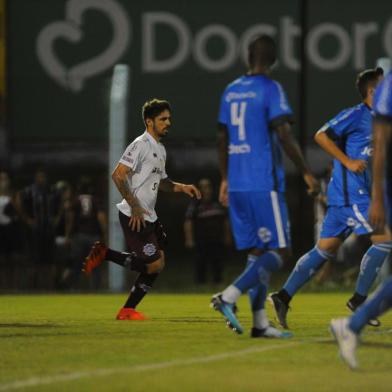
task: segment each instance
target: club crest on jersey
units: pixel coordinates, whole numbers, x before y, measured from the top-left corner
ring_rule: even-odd
[[[147,256],[151,256],[155,254],[156,252],[156,247],[155,245],[151,243],[147,243],[143,248],[143,253]]]
[[[272,235],[270,231],[265,227],[260,227],[258,231],[258,235],[262,242],[267,243],[271,241]]]

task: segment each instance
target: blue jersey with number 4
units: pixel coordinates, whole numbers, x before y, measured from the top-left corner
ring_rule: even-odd
[[[274,128],[281,123],[291,119],[292,112],[283,89],[279,83],[263,75],[247,75],[239,78],[227,86],[221,99],[219,118],[218,122],[227,126],[228,134],[228,183],[229,191],[272,191],[285,192],[283,163],[280,142]]]

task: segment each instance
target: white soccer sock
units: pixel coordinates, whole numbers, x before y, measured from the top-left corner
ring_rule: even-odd
[[[230,303],[235,303],[241,295],[242,294],[240,290],[236,287],[233,285],[229,285],[222,293],[222,297],[223,301]]]
[[[268,327],[269,326],[269,322],[265,309],[260,309],[262,310],[254,311],[253,314],[253,326],[258,329],[264,329]]]

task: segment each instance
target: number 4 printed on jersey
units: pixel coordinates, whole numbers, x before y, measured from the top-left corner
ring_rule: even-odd
[[[233,126],[238,126],[238,139],[243,142],[246,138],[245,121],[245,115],[247,103],[245,102],[237,103],[239,102],[233,102],[230,107],[231,113],[231,122]]]

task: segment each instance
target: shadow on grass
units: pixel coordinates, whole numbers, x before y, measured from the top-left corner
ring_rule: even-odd
[[[360,347],[374,348],[385,349],[392,349],[392,343],[382,342],[374,342],[364,341],[366,342],[361,342]],[[323,345],[335,345],[336,347],[336,342],[332,337],[330,340],[320,341],[315,342],[315,343]]]
[[[0,328],[55,328],[60,327],[60,325],[47,323],[43,324],[22,323],[0,323]]]
[[[212,319],[208,317],[178,317],[176,318],[159,318],[159,321],[163,321],[171,323],[210,323],[208,324],[215,323],[219,323],[222,321],[218,319]]]
[[[0,339],[9,338],[20,338],[18,337],[27,338],[25,337],[32,338],[53,337],[67,336],[70,336],[83,335],[79,333],[78,334],[74,333],[48,333],[32,334],[27,332],[25,333],[17,333],[11,334],[13,333],[7,334],[0,334]]]

